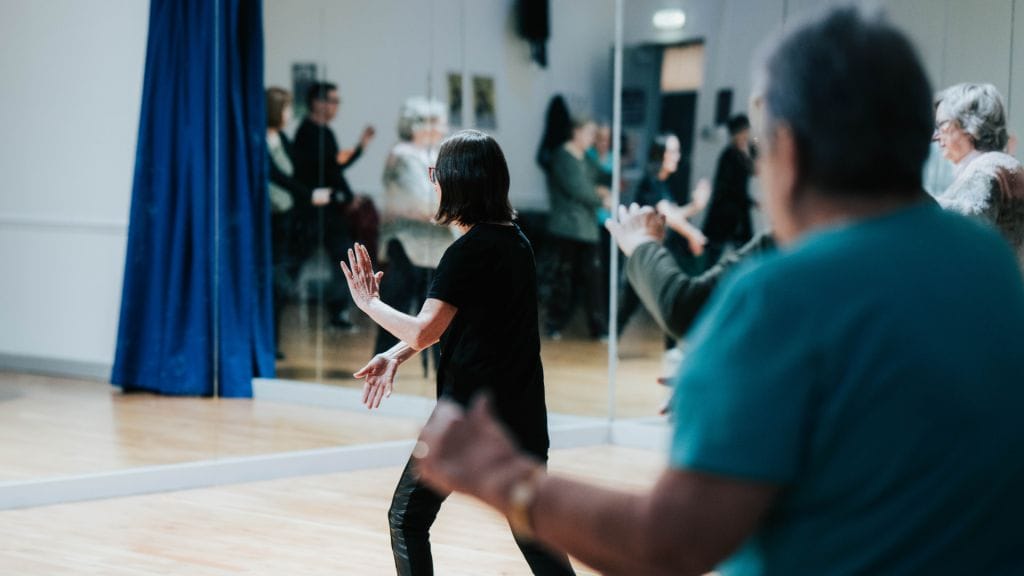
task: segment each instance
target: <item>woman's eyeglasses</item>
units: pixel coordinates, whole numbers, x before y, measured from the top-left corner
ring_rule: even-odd
[[[437,184],[436,167],[431,165],[428,169],[428,175],[429,179],[432,184]]]

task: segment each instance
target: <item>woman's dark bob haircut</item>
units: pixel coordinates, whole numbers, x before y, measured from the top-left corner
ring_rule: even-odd
[[[435,217],[436,223],[444,225],[455,223],[468,226],[486,222],[504,223],[513,220],[516,214],[509,203],[508,196],[510,181],[509,171],[503,152],[495,140],[487,134],[476,130],[463,130],[448,137],[442,142],[436,163],[435,175],[441,190],[440,206]]]

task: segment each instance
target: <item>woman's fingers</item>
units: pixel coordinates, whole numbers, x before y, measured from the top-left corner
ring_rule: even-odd
[[[383,394],[384,386],[378,381],[376,384],[374,392],[372,409],[379,408]]]
[[[372,361],[353,374],[353,378],[362,378],[374,372],[373,368],[373,363]]]
[[[372,272],[372,263],[370,255],[368,251],[364,245],[356,243],[358,249],[362,256],[362,260],[368,271]]]

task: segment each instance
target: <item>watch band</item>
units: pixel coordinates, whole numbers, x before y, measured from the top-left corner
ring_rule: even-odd
[[[509,497],[510,508],[507,516],[511,529],[520,539],[531,540],[535,538],[531,514],[531,507],[536,498],[540,484],[545,474],[545,469],[541,466],[537,466],[524,478],[517,481],[510,490]]]

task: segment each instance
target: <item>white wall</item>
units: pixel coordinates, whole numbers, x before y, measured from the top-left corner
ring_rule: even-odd
[[[0,355],[42,357],[110,365],[115,344],[148,23],[148,2],[137,0],[108,0],[88,2],[77,0],[0,0],[0,75],[3,97],[0,118],[6,136],[0,140],[0,281]]]
[[[548,43],[549,67],[545,70],[530,62],[528,45],[515,34],[514,0],[439,0],[411,2],[407,0],[265,0],[266,82],[291,88],[291,63],[298,61],[322,62],[328,78],[338,84],[343,102],[341,112],[332,125],[343,147],[353,145],[365,123],[376,125],[378,137],[362,159],[347,172],[352,186],[375,197],[381,190],[380,180],[387,152],[397,139],[395,129],[399,107],[406,97],[427,93],[428,69],[433,71],[434,94],[445,100],[448,72],[467,70],[463,94],[468,94],[470,78],[474,73],[495,77],[498,127],[491,131],[502,145],[511,168],[513,205],[521,209],[546,209],[547,199],[543,177],[533,160],[543,127],[543,116],[550,96],[561,91],[588,108],[592,115],[611,119],[611,54],[614,25],[614,0],[551,0],[552,40]],[[468,113],[473,101],[464,98],[464,116]]]

